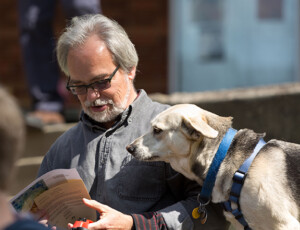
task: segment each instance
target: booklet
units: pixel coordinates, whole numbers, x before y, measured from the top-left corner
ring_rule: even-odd
[[[56,169],[45,174],[35,180],[11,199],[10,202],[14,209],[18,212],[30,212],[34,214],[42,210],[45,212],[49,219],[50,224],[59,228],[67,229],[67,223],[73,223],[80,218],[85,218],[96,222],[96,211],[84,205],[82,198],[91,199],[89,194],[83,182],[76,169],[72,169]]]

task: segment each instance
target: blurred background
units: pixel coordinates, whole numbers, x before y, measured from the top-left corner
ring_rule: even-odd
[[[116,20],[123,26],[136,46],[140,59],[136,81],[136,87],[145,89],[149,93],[197,92],[201,91],[227,89],[254,86],[277,84],[289,82],[299,82],[299,1],[295,0],[183,0],[126,0],[102,0],[101,5],[103,14]],[[16,96],[24,109],[29,108],[29,98],[26,79],[24,75],[19,40],[17,5],[16,1],[2,0],[0,8],[1,14],[0,51],[0,83],[8,87],[10,92]],[[53,25],[56,36],[60,34],[66,23],[59,1],[57,1],[56,17]],[[78,106],[74,99],[65,89],[65,76],[62,76],[58,88],[61,94],[65,99],[66,109]]]
[[[235,128],[248,127],[260,132],[268,132],[268,138],[277,138],[300,143],[299,124],[300,107],[299,44],[299,0],[130,0],[101,0],[102,14],[114,19],[122,25],[135,45],[140,59],[135,85],[137,89],[143,88],[156,100],[170,104],[183,103],[194,103],[221,115],[234,116]],[[19,41],[17,1],[2,0],[0,6],[0,48],[0,84],[5,86],[16,98],[24,111],[29,110],[30,101]],[[33,180],[43,156],[56,138],[70,126],[59,126],[40,130],[28,128],[27,142],[24,157],[18,162],[19,170],[18,181],[12,185],[11,193],[14,194]],[[66,119],[71,126],[78,117],[79,104],[73,96],[65,90],[66,78],[62,74],[57,89],[64,99]],[[55,20],[52,25],[57,38],[67,23],[59,1],[57,1]]]
[[[299,0],[255,0],[251,1],[243,0],[194,0],[182,1],[169,1],[170,16],[168,21],[169,31],[168,43],[170,44],[168,53],[169,63],[168,91],[194,91],[213,90],[263,85],[278,84],[286,82],[295,82],[300,80],[299,75]]]
[[[127,1],[119,0],[101,0],[102,13],[109,17],[114,19],[122,25],[135,45],[140,59],[136,81],[137,88],[143,88],[150,92],[161,92],[166,93],[168,90],[168,75],[167,77],[168,59],[168,0],[155,0],[151,1],[143,0],[131,0]],[[1,14],[0,29],[0,44],[1,48],[0,57],[0,83],[8,87],[9,91],[16,96],[24,109],[30,109],[30,98],[23,66],[19,41],[18,13],[17,2],[9,0],[2,0],[0,7]],[[56,37],[60,35],[67,22],[64,15],[60,1],[57,1],[55,20],[54,19],[53,26]],[[67,92],[65,88],[66,78],[62,74],[58,90],[65,100],[65,109],[69,110],[79,106],[72,95]]]

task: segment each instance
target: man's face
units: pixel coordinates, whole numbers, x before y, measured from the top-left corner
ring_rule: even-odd
[[[135,75],[135,67],[129,74],[125,73],[122,69],[118,69],[111,81],[111,87],[100,92],[89,87],[86,94],[78,95],[79,100],[85,113],[95,120],[102,123],[106,123],[110,126],[117,116],[125,110],[134,99],[136,95],[132,82]],[[114,64],[110,53],[103,41],[99,40],[96,35],[92,35],[83,45],[73,48],[69,51],[67,62],[70,75],[70,85],[87,85],[97,81],[107,79],[113,72],[116,68],[115,64]]]

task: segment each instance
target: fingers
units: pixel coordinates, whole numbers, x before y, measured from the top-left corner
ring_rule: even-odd
[[[40,219],[38,222],[41,224],[46,226],[47,228],[48,224],[48,220],[46,219]]]
[[[35,218],[37,218],[38,223],[39,223],[47,227],[50,227],[48,221],[49,217],[48,219],[48,215],[45,210],[39,210],[39,211],[35,213]],[[57,229],[56,226],[51,226],[51,230],[55,230]]]
[[[88,229],[91,230],[101,229],[102,227],[100,222],[99,221],[97,222],[91,223],[88,225]]]
[[[47,220],[48,218],[47,212],[44,210],[37,210],[39,211],[35,211],[34,216],[35,219],[38,220]]]
[[[98,211],[100,213],[101,213],[107,210],[107,206],[100,203],[94,200],[89,200],[85,198],[83,198],[83,203],[87,206]]]
[[[133,223],[133,218],[129,215],[124,214],[106,205],[100,203],[94,200],[83,199],[84,204],[89,207],[96,210],[100,213],[100,218],[97,222],[89,223],[88,228],[89,230],[110,229],[132,229]]]

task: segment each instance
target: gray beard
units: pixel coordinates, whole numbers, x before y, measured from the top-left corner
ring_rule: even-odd
[[[103,123],[109,122],[114,120],[126,109],[121,106],[118,106],[114,104],[112,100],[105,100],[97,99],[95,102],[91,103],[85,102],[85,106],[83,109],[86,114],[94,120],[98,122]],[[109,106],[109,108],[102,112],[94,112],[89,109],[90,106],[93,105],[102,105],[104,104],[108,104]]]
[[[125,97],[123,101],[120,105],[116,105],[111,99],[105,100],[98,99],[93,102],[86,101],[85,100],[83,109],[86,114],[94,120],[98,122],[103,123],[109,122],[115,120],[119,115],[125,111],[127,103],[128,103],[130,92],[130,83],[128,79],[127,81],[127,91]],[[105,104],[109,105],[108,109],[102,112],[94,112],[89,109],[90,106],[96,106],[105,105]]]

